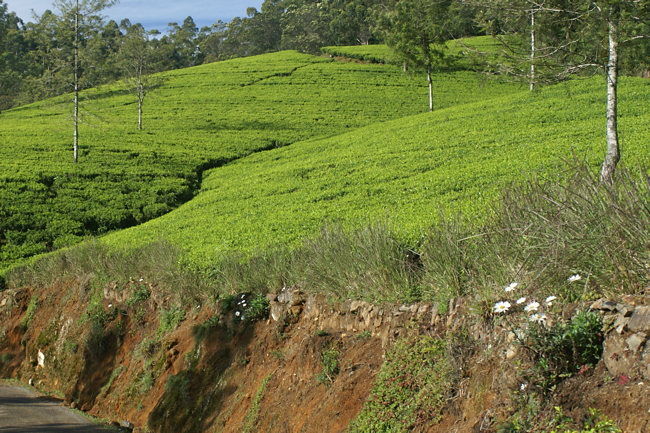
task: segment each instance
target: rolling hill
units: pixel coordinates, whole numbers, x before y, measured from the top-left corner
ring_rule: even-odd
[[[69,105],[63,96],[0,114],[2,219],[1,262],[4,269],[30,256],[75,243],[85,237],[114,232],[103,239],[114,248],[134,247],[165,238],[183,251],[183,262],[201,270],[214,266],[224,252],[235,250],[247,255],[275,245],[297,245],[330,222],[353,228],[380,220],[389,221],[403,239],[414,242],[442,209],[463,212],[479,220],[502,186],[536,175],[552,178],[565,159],[587,159],[597,168],[604,153],[604,90],[600,78],[574,80],[530,94],[517,84],[490,80],[463,68],[435,75],[435,112],[426,114],[426,92],[422,77],[390,65],[342,62],[290,51],[199,66],[159,75],[159,84],[145,101],[145,131],[135,130],[135,99],[119,83],[84,92],[81,164],[71,163]],[[628,78],[621,82],[619,118],[625,164],[648,166],[649,116],[646,105],[650,88],[647,80]]]
[[[136,225],[164,214],[192,198],[201,186],[204,171],[263,150],[286,146],[306,139],[335,136],[362,126],[426,111],[426,85],[419,75],[404,74],[395,66],[334,62],[326,58],[290,52],[282,52],[168,72],[158,76],[158,86],[151,90],[145,101],[143,132],[136,131],[137,101],[120,83],[86,91],[82,95],[81,155],[79,165],[72,164],[72,132],[70,94],[0,113],[0,225],[0,268],[5,268],[25,258],[75,243],[84,238]],[[442,74],[436,104],[441,108],[517,91],[517,85],[487,81],[481,75],[460,69]]]

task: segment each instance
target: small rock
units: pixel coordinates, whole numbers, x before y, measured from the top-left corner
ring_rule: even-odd
[[[435,325],[438,320],[438,308],[436,304],[432,309],[431,323],[430,321],[431,326]]]
[[[7,303],[7,298],[3,298],[1,302],[0,300],[0,307],[4,307]]]
[[[638,306],[633,310],[633,314],[628,325],[629,329],[634,332],[643,331],[650,331],[650,307],[646,306]]]
[[[304,300],[302,296],[300,291],[297,289],[292,292],[290,301],[292,307],[300,305],[304,303]]]
[[[361,307],[363,303],[360,301],[355,300],[350,303],[349,311],[350,313],[354,313],[358,311]]]
[[[270,308],[270,314],[271,318],[275,321],[278,321],[283,318],[283,317],[285,313],[285,306],[282,304],[278,302],[272,302]]]
[[[630,320],[628,317],[624,317],[624,315],[620,314],[619,314],[613,326],[616,330],[617,333],[621,334],[625,329],[628,324],[629,324]]]
[[[628,305],[620,303],[616,305],[616,309],[619,313],[620,314],[625,317],[629,317],[632,313],[633,309],[631,309]]]
[[[39,349],[37,357],[38,365],[39,367],[44,368],[45,357],[44,353],[40,350]]]
[[[293,305],[292,307],[291,305],[290,311],[289,309],[291,315],[296,316],[300,315],[300,314],[302,311],[302,306],[300,305]]]
[[[591,310],[595,310],[614,311],[616,308],[616,303],[607,300],[603,298],[596,300],[589,308]]]
[[[410,307],[405,305],[401,305],[398,309],[399,312],[408,312],[410,311]]]
[[[640,346],[645,342],[646,338],[647,337],[643,334],[633,334],[633,335],[626,339],[626,343],[629,349],[632,353],[636,353]]]
[[[34,386],[34,382],[32,378],[30,378],[28,382],[28,383],[30,386]]]

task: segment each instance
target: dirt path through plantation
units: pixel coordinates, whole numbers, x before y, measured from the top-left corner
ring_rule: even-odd
[[[89,420],[81,415],[72,411],[61,405],[60,401],[45,397],[39,396],[28,389],[0,384],[0,432],[5,433],[64,433],[105,433],[113,431],[94,424]]]

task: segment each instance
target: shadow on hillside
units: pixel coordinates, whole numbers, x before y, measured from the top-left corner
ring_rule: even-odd
[[[267,131],[290,130],[294,129],[294,126],[287,122],[267,121],[257,120],[235,121],[223,121],[219,120],[215,121],[208,119],[204,124],[196,127],[196,129],[201,130],[214,132],[227,130],[240,131],[252,130],[261,131]]]

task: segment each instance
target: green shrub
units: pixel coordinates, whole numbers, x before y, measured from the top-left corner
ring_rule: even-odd
[[[207,320],[200,324],[195,325],[192,330],[192,333],[195,339],[196,344],[199,344],[215,331],[219,325],[219,319],[217,315],[214,315],[207,319]]]
[[[149,299],[151,295],[149,289],[144,285],[138,285],[133,291],[132,295],[126,302],[128,306],[133,307]]]
[[[34,295],[30,298],[26,311],[21,319],[20,324],[23,331],[27,330],[29,327],[38,307],[38,296]]]
[[[540,393],[545,394],[551,392],[559,381],[577,372],[585,365],[593,366],[599,361],[603,348],[602,322],[598,314],[591,312],[579,312],[568,322],[559,322],[550,327],[543,324],[534,324],[529,328],[526,345],[534,355],[536,366],[531,373],[530,381]]]
[[[558,426],[551,431],[551,433],[622,433],[621,429],[617,427],[616,423],[602,414],[599,410],[592,408],[589,409],[589,415],[585,421],[581,430],[572,429],[567,426],[570,424],[574,424],[571,418],[564,415],[559,407],[556,407],[556,415],[554,423]]]
[[[183,307],[179,305],[175,306],[170,309],[163,309],[160,314],[158,333],[159,336],[162,336],[174,330],[185,318],[185,311]]]
[[[251,403],[251,405],[244,419],[243,425],[241,431],[243,433],[248,433],[252,432],[258,419],[260,407],[259,407],[261,399],[262,399],[266,390],[267,385],[273,374],[271,373],[263,379],[263,380],[255,394]]]
[[[321,371],[317,376],[317,382],[327,385],[333,382],[340,371],[340,351],[335,347],[330,346],[321,351],[320,357]]]
[[[258,320],[267,319],[269,312],[270,301],[262,294],[257,294],[250,300],[248,305],[245,311],[245,319],[249,322],[253,322]]]
[[[397,341],[393,349],[388,353],[369,396],[360,413],[347,430],[352,433],[404,432],[434,424],[440,420],[442,410],[453,384],[450,376],[452,368],[447,355],[447,347],[444,340],[425,336],[413,336]]]
[[[106,348],[106,325],[111,321],[115,319],[117,315],[117,310],[114,306],[107,311],[103,305],[103,291],[100,289],[96,289],[92,292],[90,301],[82,320],[86,324],[88,329],[85,341],[85,349],[91,360],[99,360]]]

